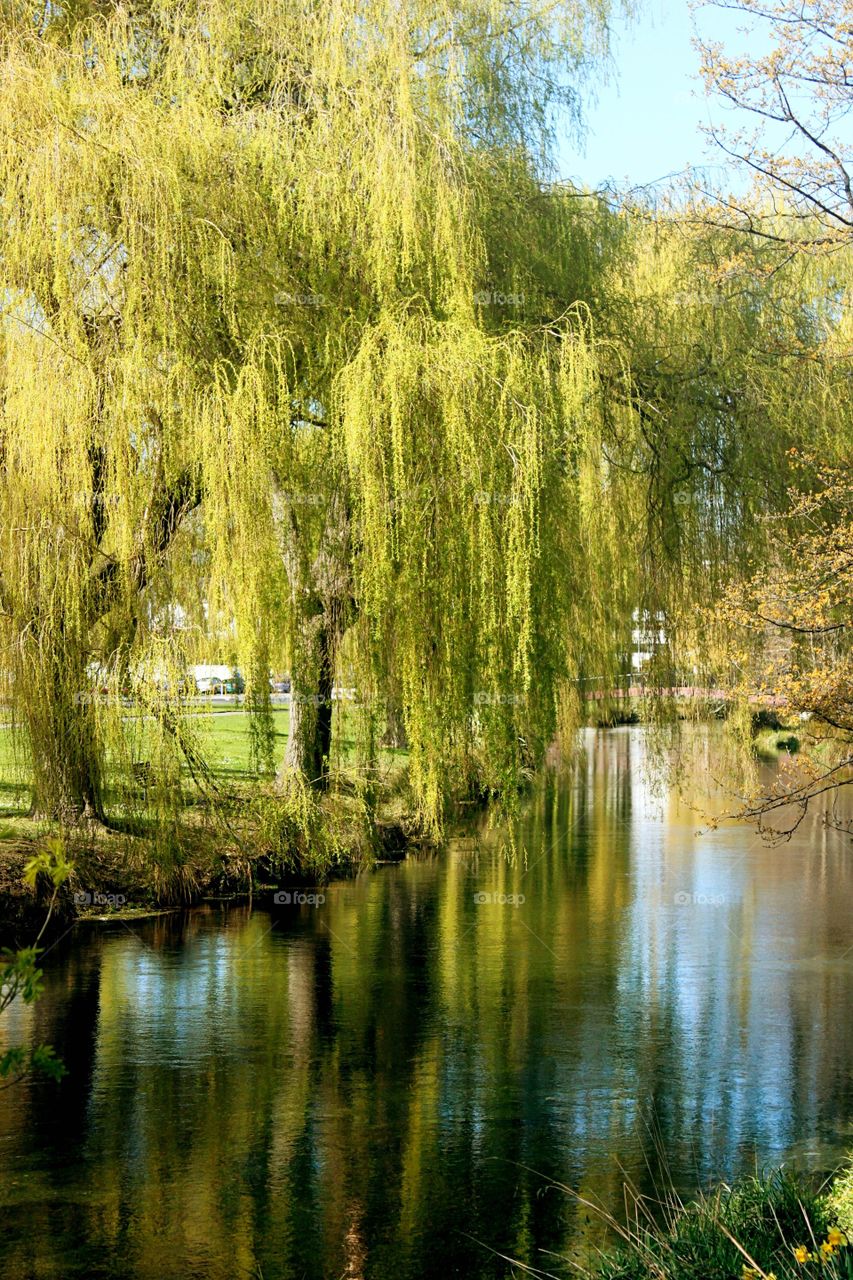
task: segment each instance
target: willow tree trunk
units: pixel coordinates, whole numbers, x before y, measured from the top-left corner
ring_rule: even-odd
[[[285,757],[278,775],[279,784],[286,787],[298,779],[317,789],[325,789],[328,785],[329,758],[331,745],[332,725],[333,656],[330,630],[323,605],[316,601],[314,608],[296,621],[291,678],[290,725]]]
[[[35,817],[71,824],[83,817],[102,821],[104,817],[100,742],[96,718],[96,697],[86,676],[85,665],[60,648],[49,655],[47,669],[38,673],[41,696],[26,700],[23,716],[31,749],[33,774],[32,812]]]
[[[408,750],[408,741],[403,710],[399,702],[393,701],[389,703],[387,710],[386,728],[381,740],[381,747],[397,750]]]
[[[291,587],[292,610],[291,698],[289,735],[284,760],[278,774],[279,786],[306,785],[319,790],[328,788],[332,725],[332,697],[337,646],[355,610],[351,582],[350,518],[346,503],[340,491],[330,493],[319,535],[311,535],[309,521],[298,522],[293,501],[273,471],[273,509],[281,554]]]

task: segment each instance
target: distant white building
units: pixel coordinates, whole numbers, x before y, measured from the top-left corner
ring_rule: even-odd
[[[634,610],[633,619],[631,664],[633,672],[639,672],[656,654],[666,643],[666,633],[664,627],[664,615],[660,612],[653,614],[647,611]]]
[[[238,670],[225,664],[197,664],[189,668],[189,675],[194,679],[198,693],[205,694],[238,693],[242,691],[244,681]]]

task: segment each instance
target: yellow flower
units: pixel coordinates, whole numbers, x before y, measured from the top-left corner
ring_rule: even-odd
[[[827,1240],[820,1245],[820,1251],[824,1259],[826,1260],[832,1257],[835,1252],[835,1246]]]
[[[742,1280],[760,1280],[761,1274],[759,1270],[744,1265],[742,1268]]]
[[[834,1247],[843,1247],[847,1245],[848,1241],[846,1237],[839,1228],[835,1227],[828,1230],[827,1242]]]
[[[797,1262],[803,1264],[811,1260],[812,1256],[806,1246],[803,1245],[795,1247],[794,1251],[794,1255]]]

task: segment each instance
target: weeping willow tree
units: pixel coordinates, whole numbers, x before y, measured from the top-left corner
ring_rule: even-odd
[[[475,135],[484,148],[543,147],[555,105],[577,110],[577,82],[604,39],[605,9],[535,3],[520,13],[503,4],[412,5],[154,4],[124,8],[82,3],[32,14],[26,6],[4,5],[0,107],[7,121],[2,148],[3,391],[2,605],[11,698],[32,755],[37,810],[51,816],[103,812],[104,759],[111,733],[122,739],[124,717],[94,694],[99,686],[115,692],[160,657],[151,608],[155,581],[166,569],[183,598],[192,596],[199,567],[182,550],[183,530],[201,504],[210,554],[203,578],[212,617],[234,616],[243,647],[270,646],[270,630],[284,622],[286,645],[303,666],[316,658],[305,638],[319,551],[276,519],[276,544],[289,600],[273,619],[263,523],[276,493],[307,495],[299,455],[312,456],[313,496],[343,512],[326,464],[339,452],[327,419],[336,378],[376,320],[415,296],[447,316],[465,309],[473,325],[472,294],[483,259],[463,154]],[[305,429],[315,422],[329,443],[303,449]],[[521,89],[534,73],[541,91]]]
[[[415,800],[424,820],[438,826],[448,794],[475,779],[506,796],[541,755],[562,717],[578,716],[584,682],[616,675],[635,609],[660,598],[673,615],[691,592],[707,595],[726,556],[749,540],[754,505],[768,496],[788,414],[768,451],[765,418],[773,405],[759,354],[779,329],[801,324],[796,306],[780,311],[758,246],[736,261],[726,241],[549,184],[546,165],[557,112],[577,114],[584,76],[606,44],[605,6],[470,0],[455,3],[174,3],[118,7],[80,3],[32,16],[6,4],[0,84],[2,211],[2,627],[13,709],[33,760],[36,810],[50,816],[103,815],[106,770],[128,777],[141,740],[158,761],[164,799],[175,791],[181,757],[196,759],[171,695],[194,644],[233,643],[248,674],[259,757],[269,753],[267,671],[272,660],[289,664],[293,680],[290,739],[279,780],[298,790],[328,783],[334,684],[345,656],[359,690],[368,756],[377,716],[395,709],[406,728]],[[124,690],[146,714],[144,728],[117,696]],[[725,292],[725,306],[705,305],[704,289]],[[176,605],[193,627],[168,627]]]

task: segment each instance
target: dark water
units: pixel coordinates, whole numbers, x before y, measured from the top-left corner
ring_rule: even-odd
[[[447,852],[325,887],[325,903],[277,909],[211,908],[137,924],[80,927],[50,955],[45,998],[6,1019],[6,1037],[32,1033],[55,1044],[71,1072],[62,1086],[20,1086],[0,1094],[0,1275],[6,1280],[132,1276],[134,1280],[505,1277],[513,1257],[568,1275],[564,1257],[582,1258],[601,1229],[556,1182],[618,1210],[624,1174],[648,1191],[670,1178],[682,1189],[792,1155],[803,1165],[827,1169],[853,1142],[853,930],[850,917],[853,859],[850,842],[810,824],[789,844],[768,850],[745,828],[696,837],[697,817],[667,796],[657,808],[641,772],[642,730],[590,734],[588,754],[571,777],[542,786],[522,824],[514,862],[497,832],[459,841]],[[475,901],[475,893],[525,896],[522,904]]]

